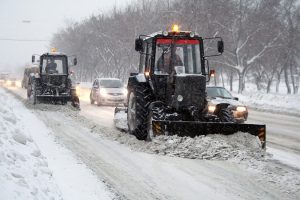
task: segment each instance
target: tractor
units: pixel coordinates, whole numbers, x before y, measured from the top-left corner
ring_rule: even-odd
[[[42,103],[61,104],[65,104],[70,100],[73,106],[79,109],[80,105],[76,87],[72,85],[72,82],[70,76],[72,74],[69,69],[68,56],[62,53],[57,53],[55,49],[50,52],[39,56],[39,68],[38,73],[32,73],[29,78],[27,90],[27,96],[29,100],[32,104]],[[36,62],[36,55],[32,55],[32,63]],[[78,60],[74,57],[72,65],[76,65]]]
[[[208,113],[208,106],[206,90],[206,84],[214,70],[210,70],[207,57],[218,56],[224,52],[224,44],[221,37],[205,38],[200,37],[197,33],[190,31],[180,31],[176,27],[170,31],[162,31],[154,33],[150,35],[140,35],[135,41],[135,50],[140,53],[139,69],[138,73],[131,73],[127,85],[128,92],[126,112],[129,133],[135,135],[137,139],[144,140],[151,140],[155,137],[161,135],[169,135],[188,136],[193,137],[201,135],[214,134],[232,134],[239,131],[249,133],[258,137],[261,143],[261,147],[265,149],[266,141],[265,125],[255,124],[240,124],[236,122],[230,105],[225,103],[218,104],[213,113]],[[204,46],[204,41],[214,41],[217,47],[213,53],[209,55],[205,55]],[[116,108],[115,112],[121,111],[121,108]]]

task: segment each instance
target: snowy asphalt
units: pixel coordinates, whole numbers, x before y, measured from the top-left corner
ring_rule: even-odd
[[[162,142],[173,142],[178,140],[178,137],[172,140],[164,139],[157,141],[163,153],[159,155],[154,154],[150,149],[156,147],[137,140],[131,136],[120,132],[113,127],[113,107],[98,107],[90,104],[84,96],[81,99],[81,112],[75,111],[68,107],[42,106],[38,105],[34,108],[26,103],[24,90],[16,89],[11,90],[31,110],[52,130],[53,135],[59,143],[63,144],[90,168],[95,172],[99,179],[107,183],[118,195],[120,199],[197,199],[201,198],[208,199],[263,199],[296,199],[300,196],[299,160],[289,159],[288,155],[294,155],[299,156],[299,138],[297,117],[292,125],[287,123],[288,127],[283,122],[280,126],[275,117],[266,117],[261,114],[261,118],[254,118],[255,111],[249,121],[262,121],[268,118],[267,129],[272,130],[272,122],[280,127],[273,129],[274,133],[269,137],[276,156],[272,157],[268,153],[263,159],[256,157],[250,158],[247,151],[245,157],[232,158],[228,160],[210,160],[177,158],[181,157],[189,157],[189,153],[179,155],[166,153],[166,146],[161,147]],[[186,140],[187,145],[195,144]],[[290,134],[284,130],[295,131]],[[280,138],[289,138],[284,140]],[[276,119],[273,121],[269,118]]]

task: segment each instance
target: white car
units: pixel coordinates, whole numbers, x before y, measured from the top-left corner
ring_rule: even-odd
[[[93,104],[97,104],[98,106],[105,105],[112,105],[117,106],[115,105],[123,104],[126,102],[127,94],[127,90],[122,83],[120,79],[114,78],[96,78],[93,83],[93,85],[90,94],[90,103]]]

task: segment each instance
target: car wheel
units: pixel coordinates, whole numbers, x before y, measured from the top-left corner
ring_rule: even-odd
[[[90,93],[90,103],[92,104],[96,103],[95,102],[92,97],[92,93]]]
[[[97,105],[99,108],[102,104],[101,103],[101,99],[98,95],[97,101]]]

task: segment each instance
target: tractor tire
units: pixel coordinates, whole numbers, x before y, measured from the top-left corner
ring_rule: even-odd
[[[80,104],[78,96],[76,96],[72,97],[72,101],[71,99],[72,103],[72,106],[78,109],[80,109]]]
[[[223,122],[230,122],[235,123],[236,121],[234,117],[233,112],[228,108],[223,108],[219,111],[218,116],[222,123]]]
[[[28,85],[27,90],[27,95],[28,99],[32,105],[35,105],[37,103],[36,92],[36,84],[34,80],[33,79],[30,85]]]
[[[131,91],[129,95],[128,106],[127,118],[128,122],[128,129],[130,133],[131,134],[135,135],[137,139],[141,140],[145,140],[147,139],[148,131],[147,133],[148,125],[148,120],[149,110],[148,108],[150,104],[152,99],[152,95],[151,90],[147,85],[138,85]]]

